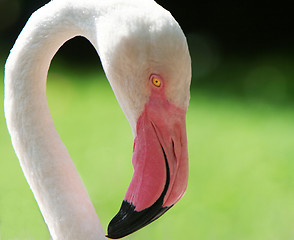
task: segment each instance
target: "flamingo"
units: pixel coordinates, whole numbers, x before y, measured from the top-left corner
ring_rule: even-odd
[[[16,41],[7,60],[5,68],[5,116],[12,143],[24,174],[36,200],[53,239],[85,239],[89,240],[110,238],[115,239],[128,235],[154,221],[174,205],[185,194],[188,178],[188,157],[186,127],[186,113],[190,99],[191,62],[186,39],[182,30],[170,13],[152,0],[53,0],[32,14]],[[134,138],[132,163],[134,168],[133,176],[118,213],[110,222],[106,236],[86,190],[68,153],[58,134],[49,111],[46,95],[46,79],[51,60],[60,47],[67,41],[76,36],[83,36],[91,42],[100,57],[105,74],[124,113],[130,124]]]

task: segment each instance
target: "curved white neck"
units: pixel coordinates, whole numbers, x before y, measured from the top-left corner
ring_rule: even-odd
[[[83,7],[83,0],[80,7],[76,3],[68,7],[61,1],[53,1],[36,12],[32,16],[16,42],[6,65],[5,78],[5,113],[12,142],[24,173],[37,201],[53,239],[105,239],[105,235],[93,206],[72,161],[55,128],[50,114],[46,97],[46,83],[47,73],[51,60],[61,45],[68,40],[78,35],[83,35],[93,43],[97,48],[95,28],[98,20],[91,12],[91,7]]]

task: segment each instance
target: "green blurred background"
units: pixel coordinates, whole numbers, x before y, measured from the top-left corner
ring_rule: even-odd
[[[294,240],[294,234],[294,108],[294,38],[292,14],[287,6],[265,4],[260,9],[252,2],[237,3],[233,1],[174,2],[161,0],[157,1],[171,11],[186,33],[192,57],[193,73],[190,105],[187,116],[187,125],[190,165],[190,176],[188,190],[183,199],[159,220],[126,239],[155,239],[248,240]],[[48,77],[47,92],[50,109],[57,129],[71,155],[86,186],[104,228],[118,210],[132,175],[131,157],[133,140],[130,128],[106,79],[95,51],[85,39],[77,38],[65,44],[53,60]],[[45,240],[49,239],[48,231],[14,153],[6,127],[2,103],[0,106],[0,239],[36,239]],[[10,49],[30,14],[48,1],[0,0],[0,99],[3,99],[3,87],[4,65]]]

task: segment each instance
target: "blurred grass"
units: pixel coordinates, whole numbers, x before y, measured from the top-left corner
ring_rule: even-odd
[[[187,124],[190,165],[190,178],[187,192],[182,200],[159,220],[126,239],[158,239],[171,240],[175,239],[228,240],[263,240],[280,239],[287,240],[294,239],[294,160],[294,111],[291,107],[271,105],[261,101],[224,96],[219,97],[203,90],[193,91],[187,118]],[[103,74],[89,71],[83,74],[71,73],[69,69],[61,70],[50,70],[47,93],[50,109],[58,131],[69,151],[87,188],[105,230],[108,223],[118,210],[132,175],[132,136],[130,128]],[[0,150],[1,154],[0,165],[0,240],[15,239],[49,239],[49,235],[32,194],[25,180],[11,145],[3,114],[3,105],[0,104]],[[0,98],[3,99],[3,93],[1,89]],[[3,90],[3,80],[0,85]]]

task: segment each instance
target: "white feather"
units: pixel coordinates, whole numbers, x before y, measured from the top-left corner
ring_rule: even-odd
[[[190,59],[185,37],[177,23],[168,12],[151,0],[53,0],[33,14],[18,38],[6,63],[5,76],[5,115],[12,142],[24,173],[37,201],[53,239],[105,239],[104,232],[86,191],[72,161],[55,128],[50,114],[46,97],[46,82],[47,74],[51,60],[62,44],[72,38],[79,35],[85,36],[93,44],[100,56],[106,75],[123,110],[126,115],[135,134],[136,122],[150,94],[147,85],[150,74],[155,73],[160,74],[166,82],[166,94],[169,101],[183,108],[187,108],[189,97],[189,88],[191,76]]]

